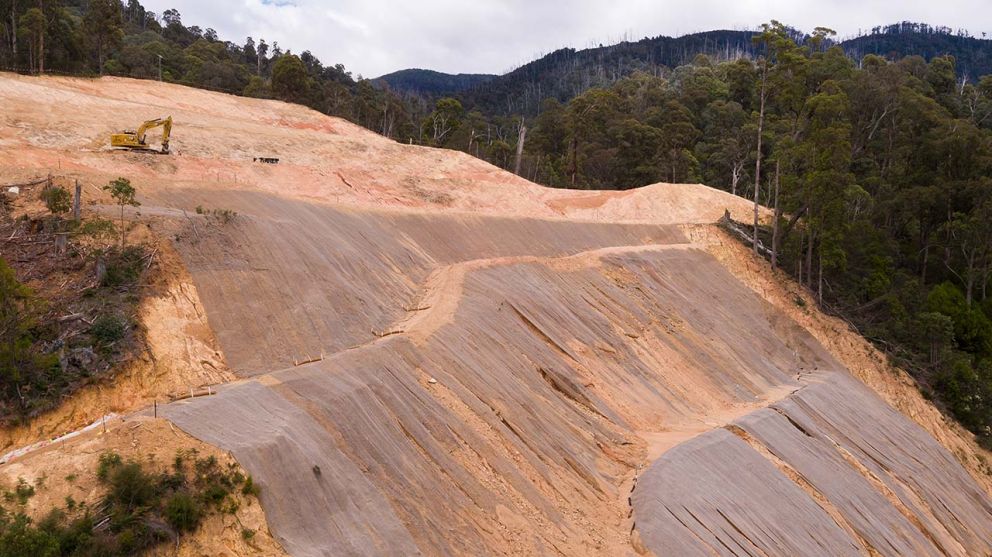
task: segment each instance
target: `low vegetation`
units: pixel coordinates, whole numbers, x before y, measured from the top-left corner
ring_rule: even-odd
[[[199,215],[207,216],[214,219],[221,224],[227,224],[233,221],[238,215],[238,213],[229,209],[208,209],[199,205],[195,208],[195,212]]]
[[[118,453],[108,452],[101,455],[95,473],[103,494],[100,500],[89,504],[67,497],[64,506],[51,509],[38,520],[32,520],[25,511],[25,506],[38,489],[44,489],[44,481],[39,479],[33,487],[20,478],[14,489],[4,492],[3,504],[0,508],[0,556],[54,557],[59,556],[96,556],[107,557],[132,555],[164,543],[175,543],[179,536],[196,530],[204,518],[213,513],[235,514],[242,503],[257,497],[259,492],[251,477],[243,474],[235,463],[221,465],[213,456],[201,457],[193,449],[176,453],[171,469],[155,472],[151,464],[124,460]],[[241,535],[248,541],[255,533],[246,528]]]
[[[122,245],[126,223],[119,226],[106,219],[91,217],[78,222],[64,218],[72,203],[67,190],[56,184],[33,192],[27,189],[0,214],[0,234],[7,240],[0,245],[0,422],[7,424],[27,419],[54,406],[78,388],[104,378],[121,362],[141,349],[141,331],[135,326],[142,281],[153,260],[145,245]],[[59,247],[55,239],[60,236],[67,238],[63,247]],[[47,213],[38,213],[36,202],[46,207]]]
[[[24,408],[30,405],[29,401],[35,391],[45,388],[62,371],[57,355],[37,349],[39,342],[50,339],[51,333],[40,324],[39,319],[44,306],[31,290],[17,280],[13,271],[4,260],[0,257],[0,388],[0,397],[9,405]]]

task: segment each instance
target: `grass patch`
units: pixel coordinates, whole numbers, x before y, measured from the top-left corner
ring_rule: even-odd
[[[89,236],[99,239],[112,238],[116,236],[116,227],[112,221],[106,219],[96,218],[90,218],[83,221],[76,230],[77,234]]]

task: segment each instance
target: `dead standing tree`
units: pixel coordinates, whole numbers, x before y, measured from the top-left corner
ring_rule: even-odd
[[[515,156],[514,168],[514,172],[516,175],[520,175],[521,163],[527,131],[523,118],[521,118]]]
[[[759,198],[761,175],[762,149],[762,137],[766,103],[767,97],[768,60],[766,56],[759,60],[761,71],[759,97],[759,112],[757,128],[757,138],[755,179],[753,217],[754,221],[753,226],[753,237],[752,241],[754,253],[758,253],[759,209]]]

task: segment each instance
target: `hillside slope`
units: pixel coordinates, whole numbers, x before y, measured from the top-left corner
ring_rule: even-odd
[[[489,74],[447,74],[431,70],[419,69],[407,69],[394,72],[376,78],[372,81],[378,85],[385,85],[398,92],[428,95],[446,95],[466,90],[491,80],[497,76]]]
[[[140,193],[164,207],[180,208],[174,190],[188,191],[185,201],[195,202],[196,190],[204,188],[271,193],[286,198],[361,207],[419,208],[442,212],[468,212],[537,217],[577,217],[588,220],[659,222],[713,222],[726,208],[743,220],[748,210],[747,201],[697,185],[659,185],[655,189],[693,189],[695,194],[679,204],[696,213],[644,212],[638,206],[656,199],[649,190],[604,193],[557,190],[540,187],[463,153],[398,144],[344,120],[328,117],[304,107],[275,101],[241,98],[176,85],[117,78],[86,80],[63,78],[37,79],[0,72],[0,95],[6,108],[0,116],[0,162],[9,181],[50,171],[87,177],[96,186],[123,174],[143,186]],[[123,129],[133,129],[146,119],[169,115],[175,120],[171,144],[174,157],[159,157],[109,150],[109,133]],[[276,166],[253,162],[257,156],[281,159]]]
[[[339,120],[283,103],[242,99],[151,82],[22,78],[1,74],[0,183],[51,172],[82,179],[97,210],[108,200],[93,187],[122,174],[138,186],[143,206],[128,213],[171,241],[182,258],[223,356],[237,380],[211,389],[215,394],[158,407],[158,413],[192,436],[233,454],[261,485],[261,502],[273,535],[291,555],[357,554],[561,555],[684,554],[984,554],[992,551],[992,503],[979,449],[959,429],[930,419],[933,408],[899,375],[863,383],[848,331],[828,331],[793,315],[737,267],[765,265],[746,253],[712,250],[713,222],[728,210],[744,220],[748,202],[701,186],[661,185],[625,192],[579,192],[544,189],[459,153],[396,144]],[[111,152],[104,145],[108,131],[167,113],[176,119],[173,157]],[[236,211],[228,223],[201,213],[216,209]],[[278,165],[254,163],[253,156],[279,156]]]
[[[654,74],[691,63],[700,54],[715,60],[731,60],[741,57],[756,57],[759,53],[752,41],[756,31],[714,30],[677,37],[660,36],[585,49],[563,48],[465,90],[452,89],[437,94],[457,96],[468,106],[479,110],[488,115],[537,114],[544,99],[553,98],[565,102],[593,87],[604,87],[637,71]],[[992,73],[992,41],[952,34],[952,30],[919,24],[904,23],[874,29],[872,33],[836,42],[855,61],[871,53],[895,60],[907,56],[922,56],[925,60],[944,55],[954,55],[958,73],[975,83],[981,76]],[[416,81],[408,80],[403,85],[414,90],[418,85]],[[801,38],[803,32],[795,31]]]

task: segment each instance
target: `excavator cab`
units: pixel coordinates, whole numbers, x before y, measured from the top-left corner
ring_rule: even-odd
[[[162,118],[146,121],[135,131],[126,130],[119,133],[115,133],[111,135],[111,146],[115,148],[120,148],[132,150],[153,151],[152,146],[146,142],[146,134],[148,130],[159,127],[163,128],[160,152],[163,154],[169,154],[169,141],[171,133],[172,123],[172,117],[170,116],[163,119]]]

